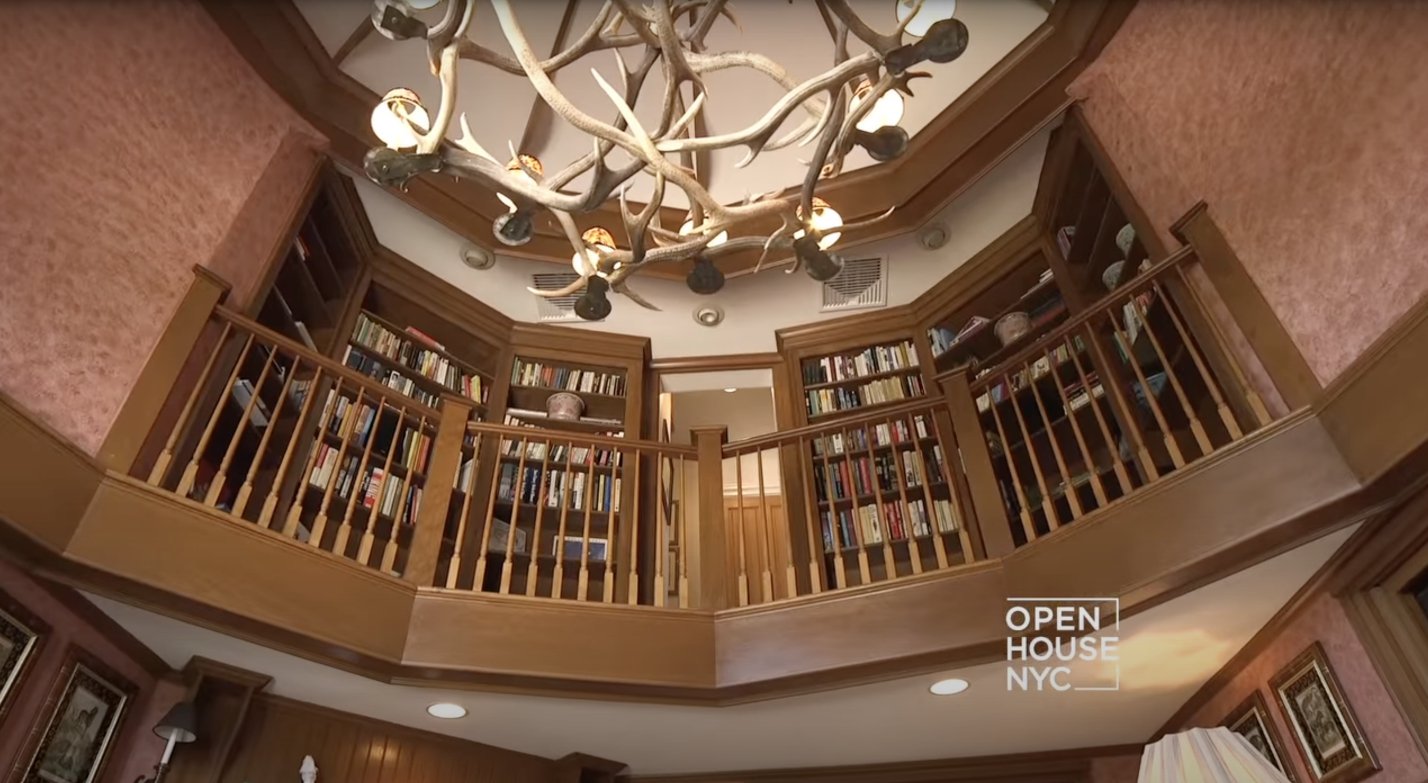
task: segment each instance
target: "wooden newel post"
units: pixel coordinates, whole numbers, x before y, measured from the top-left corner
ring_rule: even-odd
[[[208,269],[195,265],[193,280],[171,317],[112,425],[99,451],[99,461],[108,469],[129,474],[140,454],[171,393],[179,383],[182,373],[213,314],[214,308],[227,297],[231,286]]]
[[[727,427],[696,427],[691,432],[697,452],[698,470],[697,481],[698,513],[689,517],[693,524],[684,543],[688,548],[687,558],[691,608],[720,609],[729,607],[727,543],[724,507],[723,446],[727,439]]]
[[[969,527],[974,527],[974,539],[981,538],[986,558],[998,558],[1011,553],[1015,547],[1006,511],[988,450],[975,400],[972,396],[966,370],[943,378],[941,383],[951,419],[956,447],[959,451],[967,480],[974,519],[968,521]],[[945,456],[955,464],[958,455],[950,453]]]
[[[441,418],[432,447],[421,504],[414,525],[407,564],[403,574],[404,579],[420,587],[434,586],[442,541],[456,476],[462,457],[462,446],[472,408],[470,401],[451,395],[443,395],[440,409]]]

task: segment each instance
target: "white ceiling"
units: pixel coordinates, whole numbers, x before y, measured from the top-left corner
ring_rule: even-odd
[[[693,707],[557,698],[386,685],[93,595],[96,604],[176,668],[197,654],[273,675],[274,693],[376,718],[549,757],[580,751],[628,762],[636,773],[649,774],[868,763],[1018,753],[1144,741],[1258,630],[1352,533],[1342,530],[1125,620],[1121,627],[1121,691],[1113,693],[1008,693],[1003,663],[992,663],[955,671],[972,686],[958,697],[932,697],[927,686],[949,672],[724,708]],[[445,722],[425,715],[426,705],[441,700],[458,701],[471,711],[466,719]],[[949,607],[947,622],[956,622],[955,607]]]
[[[915,135],[1043,22],[1048,12],[1036,0],[958,0],[955,16],[969,26],[969,47],[959,59],[951,63],[919,65],[934,77],[913,82],[916,97],[907,99],[903,127]],[[723,19],[713,27],[707,41],[710,51],[747,50],[772,56],[798,81],[815,76],[832,66],[832,45],[813,2],[731,2],[742,30]],[[520,145],[536,96],[526,80],[482,64],[462,62],[458,108],[467,113],[477,140],[499,158],[512,145]],[[440,88],[428,65],[423,41],[393,42],[375,34],[368,37],[342,64],[343,71],[380,95],[397,86],[416,90],[434,115]],[[727,202],[797,184],[804,175],[808,149],[795,147],[767,153],[746,169],[733,168],[745,150],[717,151],[711,159],[709,189],[717,199]],[[784,93],[769,78],[747,69],[732,69],[707,75],[708,98],[705,111],[710,133],[726,133],[751,124]],[[554,81],[576,107],[598,118],[614,118],[614,106],[598,87],[590,72],[595,67],[611,84],[619,84],[614,57],[609,51],[596,53],[558,72]],[[372,9],[370,3],[351,0],[296,0],[296,5],[329,53],[337,50]],[[538,53],[550,53],[565,8],[566,0],[533,0],[517,3],[519,22]],[[590,137],[555,119],[547,142],[532,150],[551,172],[589,151]],[[469,37],[503,54],[510,51],[487,0],[479,0]],[[849,5],[875,29],[887,31],[895,27],[895,0],[850,0]],[[647,82],[636,110],[641,119],[657,118],[664,80],[657,67]],[[583,32],[601,7],[603,0],[572,0],[578,4],[569,40]],[[860,149],[847,157],[848,171],[873,163]],[[671,189],[666,202],[671,207],[685,207],[683,194]],[[631,188],[634,199],[647,195],[646,182]],[[849,49],[856,55],[862,43],[853,38]],[[795,114],[787,130],[803,119]],[[631,68],[639,55],[629,55]]]

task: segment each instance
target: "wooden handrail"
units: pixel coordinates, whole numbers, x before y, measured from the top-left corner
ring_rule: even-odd
[[[1138,293],[1140,289],[1153,283],[1159,273],[1194,256],[1193,248],[1186,245],[1086,307],[1083,311],[994,365],[988,365],[986,369],[1010,365],[1044,351],[1046,346],[1072,333],[1095,316],[1103,313],[1111,306]],[[960,365],[938,374],[935,378],[938,382],[971,369],[968,365]],[[991,384],[989,380],[972,379],[974,391]],[[987,373],[986,379],[993,379],[997,373]]]
[[[908,413],[934,409],[941,403],[934,397],[918,397],[895,405],[879,406],[867,412],[837,419],[831,422],[805,425],[801,427],[775,432],[725,444],[722,449],[726,457],[755,450],[759,450],[800,438],[806,435],[818,435],[828,431],[845,429],[858,425]]]
[[[401,392],[381,384],[341,363],[314,351],[301,343],[247,318],[240,313],[220,304],[214,308],[215,314],[232,323],[238,328],[299,356],[304,362],[320,366],[330,373],[341,377],[345,384],[349,382],[381,397],[396,396],[403,398],[403,404],[416,416],[425,416],[433,425],[441,420],[439,411],[414,399],[408,401]],[[467,400],[471,405],[477,401]]]
[[[467,426],[469,433],[488,433],[508,437],[516,440],[567,441],[577,444],[596,444],[618,449],[649,451],[670,454],[676,454],[692,457],[698,453],[695,447],[647,440],[612,437],[604,435],[579,433],[536,427],[525,427],[485,422],[469,422]]]

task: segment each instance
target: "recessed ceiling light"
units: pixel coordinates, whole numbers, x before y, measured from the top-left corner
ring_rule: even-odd
[[[948,678],[934,683],[930,688],[931,693],[938,695],[955,695],[967,690],[969,688],[969,684],[966,680],[958,678]]]
[[[737,391],[737,388],[733,387],[727,387],[722,390],[727,393],[733,393]]]
[[[458,719],[467,716],[467,710],[463,706],[453,703],[442,702],[430,705],[426,711],[433,717],[444,719]]]

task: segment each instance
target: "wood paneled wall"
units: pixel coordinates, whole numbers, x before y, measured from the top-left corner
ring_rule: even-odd
[[[555,783],[558,765],[552,760],[418,730],[270,695],[257,696],[221,779],[222,783],[296,783],[303,755],[313,755],[319,770],[318,781],[338,783]]]

